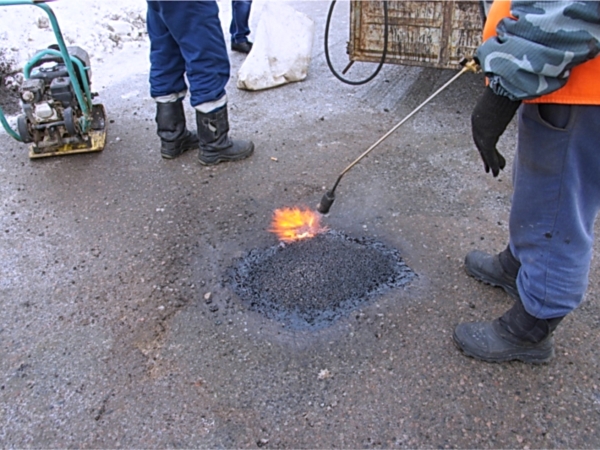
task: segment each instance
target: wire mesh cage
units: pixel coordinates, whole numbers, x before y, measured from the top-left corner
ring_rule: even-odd
[[[480,43],[485,14],[485,2],[481,1],[425,0],[405,1],[387,1],[388,48],[385,63],[441,68],[456,68],[462,58],[472,56]],[[383,51],[385,26],[384,1],[374,0],[370,1],[352,0],[350,4],[350,37],[347,50],[350,61],[379,62]]]

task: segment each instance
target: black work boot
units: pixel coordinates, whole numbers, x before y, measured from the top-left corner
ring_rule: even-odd
[[[231,140],[228,136],[229,127],[227,105],[226,105],[210,113],[202,113],[196,110],[196,116],[198,136],[200,143],[200,150],[198,156],[200,163],[207,166],[215,165],[224,162],[240,160],[246,158],[252,154],[254,150],[254,145],[251,141],[237,140]]]
[[[508,246],[501,254],[493,255],[477,250],[469,252],[465,259],[465,268],[468,274],[472,276],[478,280],[495,287],[500,287],[506,291],[509,295],[515,299],[519,298],[518,290],[516,284],[516,278],[520,267],[520,263],[512,254]]]
[[[178,99],[177,101],[164,103],[157,102],[156,120],[157,126],[157,133],[161,140],[161,155],[163,158],[170,159],[176,158],[188,150],[198,148],[199,146],[198,137],[186,128],[186,122],[183,105],[183,99]]]
[[[231,49],[238,52],[248,54],[251,50],[253,46],[253,42],[245,41],[247,42],[235,43],[231,43]]]
[[[453,337],[456,344],[466,355],[488,362],[500,362],[517,360],[529,363],[546,363],[554,356],[554,345],[552,334],[563,317],[551,319],[539,319],[527,313],[520,300],[517,299],[513,307],[498,319],[487,322],[461,323],[455,329]]]

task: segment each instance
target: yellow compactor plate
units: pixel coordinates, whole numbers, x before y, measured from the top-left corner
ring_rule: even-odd
[[[106,114],[104,106],[100,104],[95,104],[92,108],[92,122],[90,131],[88,132],[89,142],[85,142],[76,144],[67,144],[53,148],[47,149],[41,152],[34,151],[36,145],[30,145],[29,154],[30,159],[34,159],[52,156],[57,156],[80,153],[96,152],[104,150],[106,142],[107,129],[106,122]]]

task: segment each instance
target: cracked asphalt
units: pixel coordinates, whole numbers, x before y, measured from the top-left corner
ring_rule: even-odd
[[[315,20],[316,36],[308,79],[261,92],[239,91],[234,78],[244,56],[231,53],[232,77],[228,91],[232,137],[252,138],[257,150],[249,160],[207,168],[200,165],[192,151],[173,161],[161,160],[146,72],[97,87],[110,119],[107,147],[99,153],[30,161],[26,147],[1,133],[0,195],[0,447],[11,448],[600,448],[599,259],[596,245],[586,302],[556,330],[556,357],[548,365],[486,364],[463,356],[452,343],[452,330],[458,322],[494,318],[510,307],[511,299],[502,291],[479,283],[465,274],[462,259],[473,248],[497,253],[506,246],[511,190],[510,166],[497,179],[486,174],[470,137],[469,116],[484,81],[479,75],[464,75],[344,176],[324,225],[354,238],[373,238],[400,252],[405,263],[419,276],[405,286],[386,291],[328,327],[316,330],[291,329],[248,308],[223,280],[232,263],[250,251],[275,246],[278,240],[268,230],[274,209],[286,206],[315,207],[340,171],[453,75],[453,71],[386,65],[374,80],[363,86],[349,86],[335,79],[325,64],[322,41],[328,1],[289,2]],[[338,63],[345,66],[346,30],[341,19],[330,42]],[[499,144],[508,161],[512,161],[516,127],[513,122]],[[93,72],[118,71],[118,64],[109,58]],[[139,53],[146,56],[147,44],[140,44]],[[192,110],[187,108],[188,124],[193,124]]]

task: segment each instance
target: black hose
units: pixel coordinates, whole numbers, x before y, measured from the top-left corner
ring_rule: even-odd
[[[353,81],[345,78],[334,69],[330,59],[328,47],[329,47],[329,30],[331,19],[335,4],[337,0],[332,0],[326,22],[324,41],[326,62],[333,75],[341,81],[347,84],[354,85],[362,85],[372,80],[379,72],[383,66],[387,54],[388,34],[388,0],[383,0],[384,18],[384,45],[381,59],[374,73],[365,79],[358,81]]]

